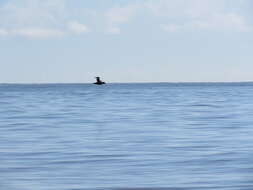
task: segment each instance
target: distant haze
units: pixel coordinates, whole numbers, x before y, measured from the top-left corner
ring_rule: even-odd
[[[86,83],[93,82],[95,76],[101,76],[101,79],[107,82],[220,82],[253,81],[253,15],[252,11],[253,5],[252,0],[105,0],[94,0],[88,1],[76,0],[1,0],[0,8],[0,83]]]

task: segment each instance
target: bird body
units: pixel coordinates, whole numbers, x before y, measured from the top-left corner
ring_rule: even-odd
[[[99,77],[94,77],[96,78],[96,82],[92,84],[100,85],[107,84],[99,79],[101,78]]]

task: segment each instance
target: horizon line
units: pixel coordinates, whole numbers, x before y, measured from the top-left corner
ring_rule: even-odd
[[[253,81],[212,81],[200,82],[196,81],[190,82],[186,82],[182,81],[184,82],[106,82],[106,84],[159,84],[163,83],[176,84],[197,83],[253,83]],[[1,83],[0,81],[0,85],[16,85],[35,85],[52,84],[93,84],[93,82],[90,83],[86,82],[3,82]]]

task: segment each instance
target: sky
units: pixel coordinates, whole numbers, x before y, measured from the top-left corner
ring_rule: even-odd
[[[93,82],[95,76],[101,76],[106,82],[230,82],[253,81],[253,0],[248,0],[0,0],[0,83],[88,83]]]

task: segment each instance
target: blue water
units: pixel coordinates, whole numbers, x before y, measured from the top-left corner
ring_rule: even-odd
[[[103,86],[83,84],[19,85],[0,85],[0,190],[91,190],[96,189],[107,190],[139,190],[149,189],[158,190],[162,189],[179,190],[253,190],[253,83],[210,83],[180,84],[158,83],[156,84],[110,84]]]

